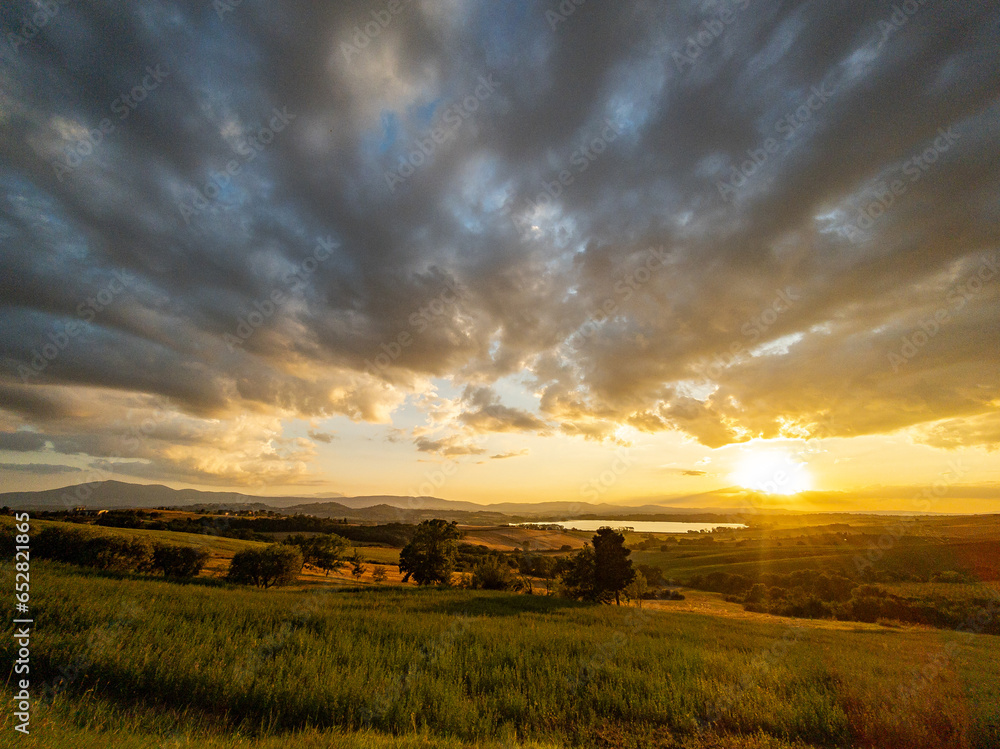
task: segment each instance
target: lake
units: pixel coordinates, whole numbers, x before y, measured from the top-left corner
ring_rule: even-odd
[[[606,526],[615,528],[628,527],[638,533],[667,533],[682,534],[692,531],[698,532],[703,531],[707,532],[717,528],[741,529],[748,527],[744,524],[724,523],[701,523],[617,520],[566,520],[549,522],[527,523],[519,525],[558,525],[568,529],[575,529],[583,531],[596,531],[600,528]]]

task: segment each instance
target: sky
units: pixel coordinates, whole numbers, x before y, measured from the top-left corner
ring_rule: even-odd
[[[984,2],[478,0],[96,2],[5,2],[0,12],[0,485],[4,491],[44,489],[108,479],[260,494],[422,494],[481,502],[553,500],[718,508],[750,496],[759,506],[802,510],[1000,512],[1000,3]]]

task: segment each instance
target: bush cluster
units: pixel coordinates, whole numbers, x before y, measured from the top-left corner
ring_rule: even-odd
[[[979,632],[1000,634],[1000,608],[995,600],[987,597],[951,598],[940,596],[907,597],[893,594],[879,585],[858,582],[839,575],[832,575],[813,570],[801,570],[786,574],[762,574],[755,580],[742,575],[719,572],[696,576],[687,582],[689,587],[724,593],[728,601],[743,603],[748,611],[801,618],[833,618],[846,621],[874,622],[885,620],[927,625],[947,629],[974,629]],[[938,579],[942,581],[959,582],[967,579],[957,573],[941,573]]]
[[[265,589],[274,586],[288,585],[294,582],[303,566],[303,557],[301,552],[293,546],[284,544],[273,544],[263,549],[247,549],[236,553],[231,561],[226,580],[238,584],[251,584]]]
[[[105,534],[82,528],[49,526],[43,529],[32,538],[31,551],[35,557],[110,571],[138,573],[158,573],[168,577],[187,578],[198,576],[209,556],[206,551],[191,547],[159,543],[151,543],[144,539]]]
[[[473,566],[470,587],[474,589],[507,591],[512,590],[519,590],[523,587],[523,583],[515,574],[507,560],[497,554],[489,554]]]

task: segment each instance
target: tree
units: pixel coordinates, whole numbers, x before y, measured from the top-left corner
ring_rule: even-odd
[[[473,567],[470,585],[472,589],[493,590],[509,590],[516,587],[515,577],[509,565],[504,558],[496,554],[489,554],[481,560]]]
[[[633,579],[624,589],[624,593],[629,600],[636,601],[639,608],[642,608],[642,597],[646,592],[648,588],[646,579],[642,572],[637,571]]]
[[[344,563],[344,558],[348,545],[347,540],[336,534],[329,534],[307,537],[300,535],[290,536],[285,540],[286,544],[296,546],[300,549],[302,556],[302,567],[309,566],[322,570],[328,575],[332,571],[339,569]]]
[[[383,583],[387,578],[387,572],[384,566],[378,564],[373,571],[372,576],[373,581],[377,583]]]
[[[652,587],[664,586],[665,582],[662,570],[658,567],[640,564],[636,566],[637,572],[641,572],[646,579],[648,585]]]
[[[301,551],[286,544],[273,544],[261,550],[247,549],[236,553],[231,561],[227,577],[228,581],[240,584],[252,584],[265,589],[274,586],[286,585],[294,582],[303,565]]]
[[[342,566],[348,544],[346,539],[336,534],[326,534],[328,535],[314,537],[314,543],[310,549],[310,555],[309,564],[324,571],[326,575]]]
[[[360,579],[368,567],[364,563],[364,559],[356,549],[348,561],[351,566],[351,573],[356,580],[360,581]]]
[[[595,589],[598,594],[613,593],[617,605],[620,605],[620,593],[633,579],[635,575],[629,556],[632,552],[624,546],[625,540],[624,536],[610,528],[601,528],[592,538],[595,560]]]
[[[436,583],[448,584],[454,567],[457,550],[456,542],[460,535],[456,523],[438,519],[422,521],[417,527],[412,540],[400,552],[399,571],[404,573],[403,582],[407,581],[412,576],[420,586]]]
[[[559,560],[557,566],[564,593],[570,597],[588,600],[595,600],[597,592],[595,586],[595,556],[594,551],[588,544],[578,552],[565,560]]]
[[[185,578],[197,576],[203,568],[209,557],[208,551],[191,547],[162,544],[158,544],[154,547],[152,566],[167,577]]]

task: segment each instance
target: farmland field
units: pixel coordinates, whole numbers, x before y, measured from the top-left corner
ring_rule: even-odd
[[[667,601],[643,609],[585,605],[558,598],[475,591],[376,587],[330,591],[236,589],[216,583],[179,583],[97,573],[55,563],[35,562],[34,679],[53,685],[54,702],[41,706],[35,732],[51,737],[37,746],[136,745],[152,739],[166,746],[271,746],[289,732],[313,731],[317,747],[335,732],[363,730],[344,746],[389,746],[387,736],[410,736],[416,746],[489,746],[491,741],[532,741],[544,746],[745,746],[714,741],[756,735],[760,746],[995,746],[1000,737],[1000,654],[994,637],[913,628],[761,618],[724,617],[671,610]]]

